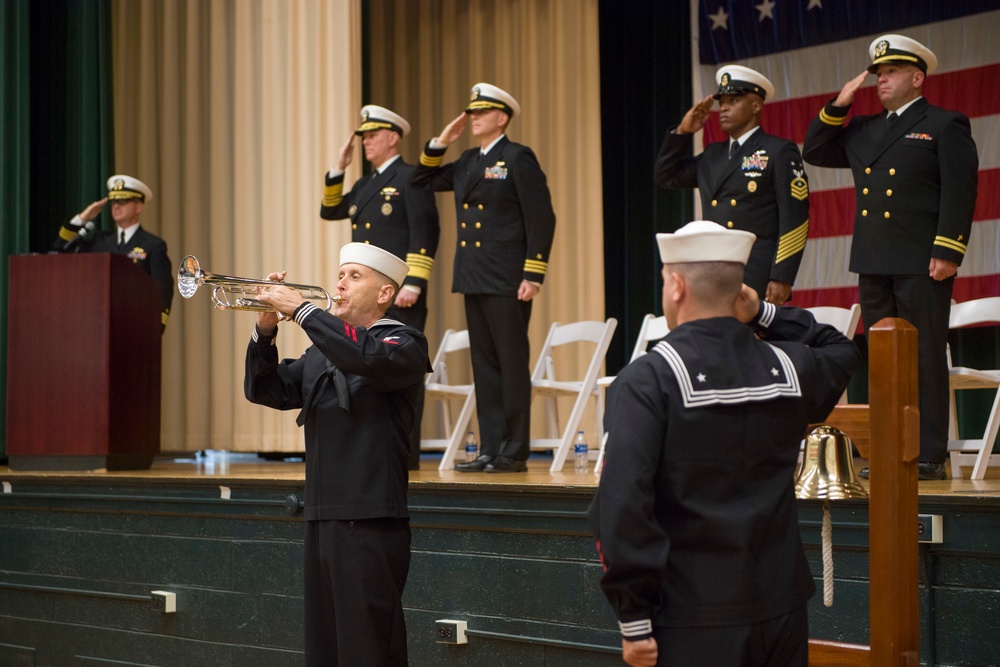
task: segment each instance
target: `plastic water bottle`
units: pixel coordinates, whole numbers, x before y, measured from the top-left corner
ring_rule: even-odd
[[[580,474],[586,474],[588,471],[588,445],[583,430],[579,430],[574,445],[574,472]]]
[[[474,462],[478,456],[478,444],[475,437],[474,432],[470,430],[465,442],[465,456],[466,462]]]

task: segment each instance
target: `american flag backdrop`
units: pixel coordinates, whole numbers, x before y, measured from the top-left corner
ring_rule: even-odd
[[[924,96],[931,104],[967,114],[979,155],[978,196],[968,250],[955,284],[954,297],[957,301],[1000,294],[1000,12],[996,0],[947,0],[691,0],[693,31],[693,86],[696,100],[716,91],[715,72],[721,64],[741,64],[758,70],[773,82],[777,94],[765,104],[761,124],[767,132],[794,140],[801,146],[809,123],[846,82],[869,66],[868,47],[873,38],[886,33],[904,34],[923,43],[937,55],[940,68],[924,81]],[[855,201],[850,169],[826,169],[806,164],[811,194],[809,238],[793,293],[793,303],[800,306],[833,305],[846,307],[857,301],[857,276],[848,270]],[[858,92],[849,117],[881,111],[873,75]],[[724,139],[715,111],[704,131],[702,146]]]

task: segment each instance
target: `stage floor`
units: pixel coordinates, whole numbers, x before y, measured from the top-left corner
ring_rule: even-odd
[[[304,481],[304,464],[301,460],[269,461],[252,454],[213,451],[197,456],[186,453],[158,456],[149,470],[137,471],[16,471],[0,466],[0,481],[30,478],[55,478],[78,479],[82,478],[149,479],[162,483],[172,480],[189,482],[196,479],[217,482],[266,484],[270,482],[281,483]],[[420,470],[410,472],[410,487],[443,488],[469,485],[486,488],[502,488],[512,490],[527,488],[537,491],[547,488],[565,490],[571,488],[584,492],[597,486],[598,479],[593,473],[593,461],[588,475],[573,473],[572,462],[568,462],[561,473],[549,473],[550,456],[533,455],[529,461],[527,472],[506,474],[443,472],[437,471],[440,455],[423,454]],[[955,479],[919,482],[920,496],[985,497],[1000,497],[1000,466],[988,468],[985,480]],[[854,463],[857,471],[866,463],[858,458]]]

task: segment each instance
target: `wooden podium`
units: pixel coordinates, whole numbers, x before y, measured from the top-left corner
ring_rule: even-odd
[[[161,293],[151,277],[124,256],[106,253],[11,256],[9,266],[7,449],[11,469],[25,470],[147,469],[160,448],[161,332]]]

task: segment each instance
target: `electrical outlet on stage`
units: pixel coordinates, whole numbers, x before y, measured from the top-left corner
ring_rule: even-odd
[[[943,515],[918,514],[918,543],[932,543],[939,544],[943,542]]]
[[[158,590],[156,591],[151,591],[151,606],[154,611],[158,611],[162,613],[175,613],[177,609],[177,605],[176,594],[173,592]]]
[[[467,625],[467,621],[442,619],[435,621],[436,625],[436,642],[448,644],[466,644],[468,641],[466,633]]]

